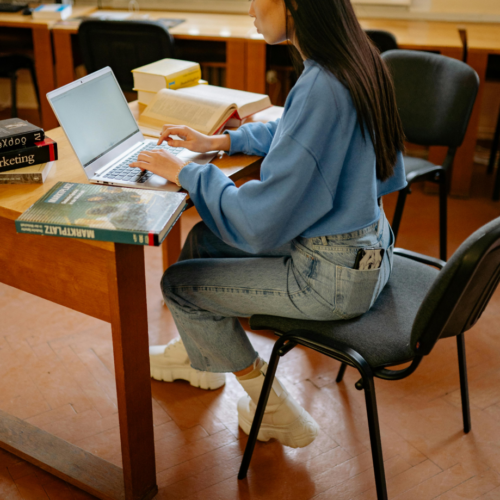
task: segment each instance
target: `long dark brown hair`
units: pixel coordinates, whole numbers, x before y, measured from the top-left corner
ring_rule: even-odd
[[[335,75],[349,90],[357,113],[357,118],[364,138],[367,129],[375,149],[377,178],[383,181],[390,177],[393,173],[398,151],[404,151],[404,134],[396,103],[392,78],[378,51],[361,27],[353,10],[350,0],[284,0],[285,7],[292,17],[294,26],[294,35],[290,34],[289,38],[295,36],[303,56],[312,59]],[[292,53],[296,69],[300,72],[302,65],[302,60],[297,50],[293,48]],[[287,15],[287,34],[289,30]]]

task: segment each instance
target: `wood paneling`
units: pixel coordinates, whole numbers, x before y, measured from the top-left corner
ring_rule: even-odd
[[[103,320],[110,321],[108,301],[107,268],[107,262],[114,257],[113,253],[106,250],[75,239],[50,237],[24,234],[16,234],[14,221],[0,217],[0,232],[1,236],[0,253],[0,282]],[[74,265],[77,261],[81,265]]]

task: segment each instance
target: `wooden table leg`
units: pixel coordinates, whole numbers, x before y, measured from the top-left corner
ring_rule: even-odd
[[[248,41],[246,49],[246,91],[264,94],[266,93],[266,44],[262,41]]]
[[[121,441],[125,495],[126,500],[146,500],[154,497],[157,492],[152,412],[152,400],[149,359],[144,252],[143,246],[115,244],[115,259],[109,262],[108,281],[115,370]]]
[[[50,31],[47,26],[43,25],[38,26],[32,29],[35,63],[35,68],[38,86],[39,87],[42,125],[45,130],[49,130],[58,127],[58,122],[50,106],[45,94],[55,89],[54,68],[52,53],[52,47]]]
[[[60,87],[70,83],[75,80],[74,62],[72,49],[71,34],[69,31],[55,29],[57,30],[52,30],[55,59],[55,69],[57,86]]]
[[[239,90],[245,90],[246,86],[246,46],[247,44],[245,40],[239,40],[228,40],[226,43],[226,87]]]
[[[178,259],[181,251],[181,218],[174,225],[171,229],[161,246],[162,250],[162,254],[163,270],[164,271],[171,265],[175,263]]]

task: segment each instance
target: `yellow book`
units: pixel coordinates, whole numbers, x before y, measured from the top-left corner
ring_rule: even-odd
[[[133,90],[138,92],[138,102],[147,106],[152,101],[156,94],[156,92],[152,92],[143,90],[142,89],[134,88]],[[208,81],[200,79],[197,83],[197,85],[208,85]]]
[[[201,69],[199,64],[193,62],[174,59],[163,59],[152,63],[132,70],[134,81],[134,87],[143,91],[153,92],[157,92],[162,89],[176,89],[189,86],[196,85],[201,78]]]

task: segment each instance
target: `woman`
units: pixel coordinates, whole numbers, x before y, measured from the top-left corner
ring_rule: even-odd
[[[302,59],[305,68],[287,99],[282,119],[268,124],[246,124],[237,131],[209,138],[186,127],[165,126],[159,141],[201,152],[217,150],[263,155],[260,181],[250,181],[239,188],[213,165],[186,164],[164,151],[141,153],[136,164],[185,187],[204,221],[190,232],[178,262],[167,270],[162,280],[163,294],[181,336],[166,346],[151,347],[152,377],[162,380],[184,379],[207,390],[223,386],[226,372],[234,372],[247,394],[237,402],[239,425],[248,435],[267,365],[255,352],[237,318],[263,314],[318,320],[342,320],[362,314],[370,308],[389,278],[392,262],[392,232],[378,201],[382,195],[401,189],[406,185],[401,153],[404,139],[388,71],[358,23],[349,0],[252,0],[249,13],[266,42],[274,45],[289,39]],[[273,438],[290,447],[306,446],[317,436],[318,425],[276,378],[258,438],[264,441]],[[354,269],[359,249],[384,249],[379,269],[368,270]],[[173,140],[172,135],[182,136],[183,141]]]

